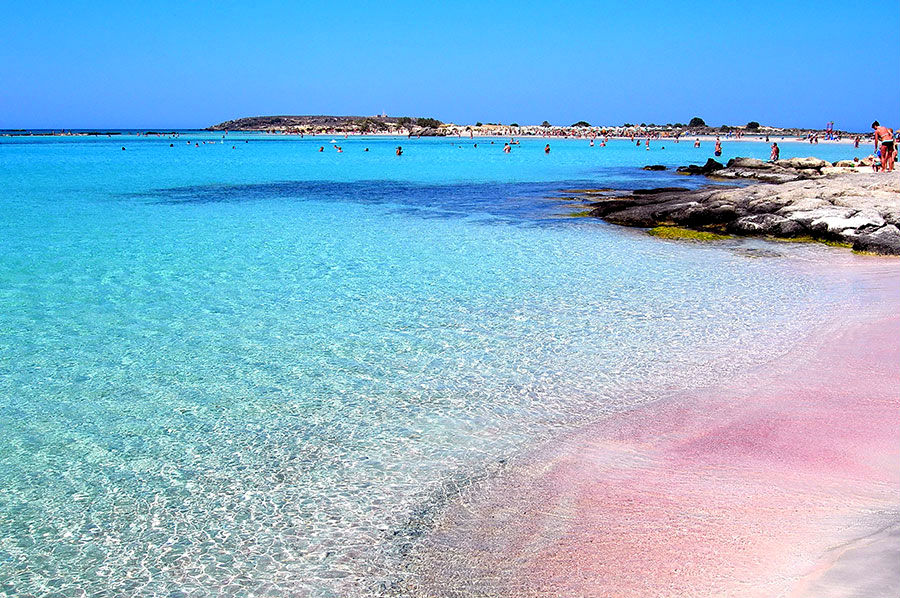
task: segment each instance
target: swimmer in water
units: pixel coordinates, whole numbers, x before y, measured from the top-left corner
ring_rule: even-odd
[[[547,144],[544,149],[544,153],[547,154],[551,153],[550,152],[550,146],[551,145]]]
[[[503,152],[508,154],[511,153],[511,148],[508,142],[504,144]]]
[[[699,139],[699,138],[695,140],[694,146],[695,148],[699,148],[701,147],[701,143]]]
[[[714,153],[717,157],[722,155],[722,148],[721,143],[718,137],[717,137],[715,146]]]
[[[324,146],[320,146],[319,150],[317,151],[321,152],[324,152]]]
[[[778,160],[780,155],[780,150],[778,146],[777,142],[773,142],[772,147],[771,145],[770,160],[773,162]]]
[[[403,153],[402,146],[397,146],[395,153],[397,156],[401,156]]]

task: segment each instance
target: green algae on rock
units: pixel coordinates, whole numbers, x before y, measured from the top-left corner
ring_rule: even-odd
[[[649,235],[664,239],[673,240],[679,240],[700,241],[704,242],[724,240],[731,238],[730,236],[717,234],[712,232],[695,230],[674,226],[658,226],[646,231]]]

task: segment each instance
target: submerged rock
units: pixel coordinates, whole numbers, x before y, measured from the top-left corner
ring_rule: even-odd
[[[642,168],[642,170],[649,171],[664,171],[668,169],[665,165],[661,165],[657,164],[658,165],[647,165]]]

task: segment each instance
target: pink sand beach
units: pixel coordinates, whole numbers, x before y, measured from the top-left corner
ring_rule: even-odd
[[[855,258],[822,274],[866,297],[861,304],[849,305],[798,342],[792,352],[741,376],[700,392],[674,397],[607,419],[528,454],[501,475],[463,497],[445,513],[413,559],[417,584],[409,591],[438,596],[560,596],[625,597],[900,596],[900,309],[900,265],[894,260]]]

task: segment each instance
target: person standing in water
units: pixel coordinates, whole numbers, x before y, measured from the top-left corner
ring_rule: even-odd
[[[875,147],[876,153],[880,148],[881,157],[882,172],[889,172],[893,170],[894,160],[894,147],[893,130],[881,125],[878,121],[874,121],[871,126],[874,130]]]
[[[551,145],[547,144],[544,149],[544,153],[547,154],[551,153],[550,152],[550,146]]]
[[[774,162],[778,160],[780,155],[780,150],[778,146],[777,142],[773,142],[772,147],[771,145],[770,161]]]
[[[717,136],[714,152],[715,156],[721,156],[722,152],[722,148],[720,139]]]
[[[508,142],[504,144],[503,152],[508,154],[511,153],[511,148]]]
[[[395,151],[395,152],[397,156],[401,156],[403,152],[402,147],[398,145]]]

